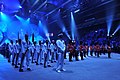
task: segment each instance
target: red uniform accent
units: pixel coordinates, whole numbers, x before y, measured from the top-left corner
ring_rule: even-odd
[[[88,46],[85,46],[85,51],[88,51]]]
[[[105,46],[101,45],[103,46],[101,47],[103,51],[106,50]]]
[[[107,46],[107,51],[110,52],[111,52],[111,47],[109,46]]]
[[[100,46],[98,45],[96,45],[96,51],[100,51]]]
[[[81,51],[83,50],[83,46],[81,44],[79,47],[80,52]]]
[[[91,47],[90,45],[90,51],[94,50],[93,49],[92,45]]]
[[[71,53],[73,53],[74,49],[74,46],[72,44],[68,44],[68,51]]]

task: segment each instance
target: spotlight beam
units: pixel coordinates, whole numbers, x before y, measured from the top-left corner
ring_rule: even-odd
[[[116,35],[114,34],[120,29],[120,25],[119,25],[112,35]]]
[[[10,22],[10,20],[9,16],[8,16],[2,12],[0,12],[1,20],[8,23]]]
[[[47,0],[41,4],[34,12],[35,12],[44,6],[47,2]]]
[[[113,21],[114,17],[115,9],[115,3],[112,4],[106,7],[106,18],[107,28],[108,32],[107,30],[107,36],[110,36],[110,33]],[[110,8],[111,8],[111,9],[110,10]]]
[[[49,35],[48,30],[45,24],[43,24],[40,20],[39,23],[39,27],[43,30],[45,35],[50,42],[50,38]]]
[[[73,15],[72,11],[71,13],[71,30],[72,40],[76,39],[75,38],[75,25],[76,27]]]
[[[25,1],[26,0],[22,0],[21,5],[23,5]]]
[[[68,32],[65,27],[65,26],[60,17],[60,10],[58,10],[57,16],[54,18],[57,18],[57,22],[58,26],[62,29],[62,33],[63,31],[69,39],[71,39],[69,34],[68,33]]]
[[[107,36],[111,35],[110,34],[111,28],[112,27],[113,15],[110,15],[107,20],[107,29],[108,31]]]
[[[40,0],[36,0],[33,4],[32,7],[34,7],[39,1]]]

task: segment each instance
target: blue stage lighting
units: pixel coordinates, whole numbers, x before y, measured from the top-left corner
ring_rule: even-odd
[[[115,4],[114,3],[112,4],[107,6],[106,9],[106,17],[107,29],[107,36],[110,36],[110,33],[111,29],[114,16],[115,10]]]
[[[62,30],[67,36],[70,40],[71,40],[70,36],[67,31],[65,27],[65,25]]]
[[[75,23],[72,11],[71,14],[71,30],[72,40],[75,40]]]
[[[0,12],[1,20],[4,22],[8,22],[6,23],[10,22],[10,18],[5,14],[2,12]]]
[[[25,26],[27,26],[30,22],[30,18],[29,18],[26,20],[21,17],[17,15],[14,16]]]
[[[62,29],[62,33],[63,31],[69,39],[71,39],[69,33],[68,35],[68,31],[67,31],[63,22],[60,17],[60,9],[59,9],[56,17],[54,18],[57,18],[58,21],[57,22],[58,26]]]
[[[76,13],[80,11],[80,9],[78,9],[73,12]]]
[[[39,27],[41,27],[42,26],[42,22],[40,20],[39,22]]]
[[[112,15],[108,17],[107,22],[107,36],[111,35],[110,34],[111,27],[112,27],[113,15]]]
[[[120,25],[119,25],[112,35],[115,35],[116,32],[119,31],[120,27]]]
[[[43,30],[45,35],[50,42],[50,39],[47,27],[46,26],[44,22],[44,24],[40,21],[39,20],[39,24],[38,24],[41,30],[42,28]]]
[[[79,36],[77,30],[75,21],[74,16],[72,11],[71,14],[71,30],[72,40],[76,40],[74,39],[79,38]]]
[[[21,8],[23,7],[19,5],[19,8]]]
[[[11,42],[7,39],[5,41],[6,44]]]
[[[23,23],[24,22],[26,21],[22,18],[16,15],[15,16],[19,21]]]
[[[26,21],[26,23],[30,23],[30,19],[29,17]]]

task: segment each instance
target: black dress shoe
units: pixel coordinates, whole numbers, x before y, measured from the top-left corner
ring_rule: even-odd
[[[57,62],[55,61],[54,61],[55,63]]]
[[[32,63],[34,63],[33,60]]]
[[[40,65],[43,65],[43,63],[40,63]]]
[[[19,72],[23,72],[23,69],[19,69]]]
[[[50,62],[53,63],[53,61]]]
[[[37,63],[37,61],[34,62]]]
[[[48,65],[48,67],[51,67],[51,65]]]
[[[10,63],[10,60],[7,61]]]
[[[36,65],[39,65],[37,61]]]
[[[20,65],[20,63],[17,64]]]
[[[14,66],[14,63],[12,63],[12,66]]]
[[[18,68],[17,64],[16,66],[15,64],[15,68]]]
[[[46,68],[46,66],[43,67]]]
[[[31,71],[31,68],[27,68],[28,71]]]

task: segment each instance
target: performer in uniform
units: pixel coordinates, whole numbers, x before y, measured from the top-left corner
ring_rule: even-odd
[[[84,42],[80,41],[80,45],[79,48],[81,60],[85,60],[83,58],[83,43]]]
[[[65,43],[63,39],[63,33],[60,33],[58,36],[59,38],[56,42],[58,49],[58,58],[56,71],[58,72],[65,71],[65,69],[63,69],[64,63],[64,55],[65,47]]]
[[[97,57],[100,57],[100,46],[98,42],[97,41],[96,49],[97,53]]]
[[[102,44],[101,49],[101,54],[102,52],[105,56],[106,49],[105,44]]]
[[[10,40],[10,43],[8,47],[9,47],[9,55],[8,62],[10,62],[11,60],[11,56],[12,54],[12,65],[14,65],[14,56],[15,52],[13,51],[15,51],[14,47],[13,40]]]
[[[55,60],[56,62],[56,58],[55,47],[55,41],[53,39],[52,42],[50,46],[51,52],[51,62],[52,64]]]
[[[107,45],[107,48],[108,58],[111,58],[111,47],[109,42]]]
[[[15,49],[16,55],[15,68],[18,68],[18,64],[19,54],[19,45],[18,40],[16,40]]]
[[[42,61],[43,55],[43,46],[42,41],[39,41],[40,51],[40,65],[43,65]]]
[[[93,56],[93,53],[94,49],[92,43],[91,43],[89,48],[90,50],[90,55]]]
[[[48,67],[46,66],[51,67],[51,66],[49,62],[50,52],[50,45],[48,40],[46,40],[46,42],[44,44],[44,50],[43,48],[44,56],[44,68]]]
[[[76,40],[72,41],[72,44],[74,48],[73,49],[73,55],[75,56],[75,60],[78,61],[79,61],[78,57],[79,51],[76,46],[76,41],[74,41]]]
[[[25,56],[26,58],[26,62],[27,70],[30,71],[31,71],[31,68],[29,67],[30,63],[30,41],[28,39],[28,35],[25,35],[25,42],[23,42],[22,49],[22,55],[20,67],[19,72],[23,72],[23,67]]]
[[[39,60],[40,54],[40,47],[39,42],[36,46],[37,57],[36,64],[37,65],[39,65],[39,61],[38,63]]]
[[[73,53],[74,49],[74,47],[72,43],[72,40],[70,40],[67,48],[68,48],[69,54],[69,61],[72,62]]]

